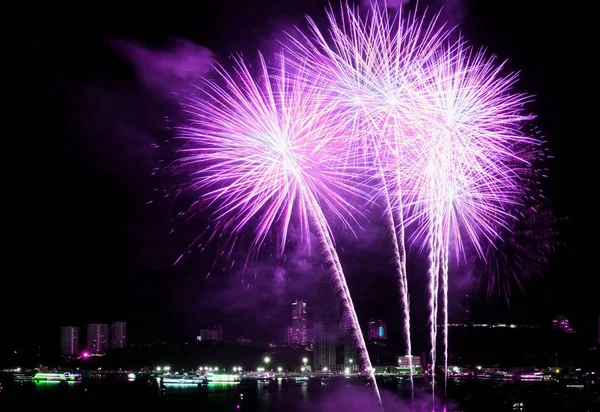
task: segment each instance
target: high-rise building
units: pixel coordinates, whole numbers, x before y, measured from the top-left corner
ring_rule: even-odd
[[[421,357],[417,356],[411,356],[406,355],[398,357],[398,367],[402,369],[409,369],[410,371],[410,365],[412,360],[412,364],[413,368],[416,368],[421,367]]]
[[[108,324],[102,324],[97,323],[93,324],[87,324],[87,348],[90,352],[95,353],[102,352],[108,348],[108,344],[109,328]]]
[[[464,307],[464,316],[463,323],[468,324],[470,324],[471,319],[470,312],[470,301],[469,296],[467,293],[464,297],[463,305]]]
[[[126,348],[126,322],[113,322],[110,327],[110,348],[115,349]]]
[[[304,346],[307,344],[307,329],[306,306],[306,302],[297,300],[292,303],[292,325],[288,328],[287,335],[287,342],[289,345]]]
[[[564,316],[560,315],[553,320],[553,326],[552,324],[553,329],[559,329],[566,333],[575,333],[576,331],[575,329],[570,326],[569,319]]]
[[[352,323],[350,317],[346,315],[342,317],[340,324],[340,342],[342,345],[342,354],[344,371],[354,372],[360,369],[360,361],[357,355],[357,348],[353,332]]]
[[[318,371],[326,368],[330,371],[336,370],[336,347],[338,339],[339,327],[339,301],[334,292],[332,285],[328,282],[323,282],[319,287],[319,297],[318,302],[321,304],[315,308],[315,319],[313,328],[314,332],[313,363],[313,369]]]
[[[351,372],[356,372],[359,368],[359,360],[357,356],[357,348],[355,340],[352,334],[347,334],[344,338],[343,343],[343,347],[344,371],[346,367]]]
[[[202,342],[207,341],[223,341],[223,330],[221,325],[216,325],[206,329],[200,330],[200,335],[197,336],[197,340]]]
[[[68,356],[73,355],[79,352],[79,327],[68,326],[66,327],[61,327],[61,351],[64,356]]]
[[[387,339],[387,326],[385,321],[381,320],[370,320],[368,326],[368,336],[369,340],[383,340]]]

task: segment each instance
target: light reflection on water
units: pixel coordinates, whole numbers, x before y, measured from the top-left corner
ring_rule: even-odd
[[[93,379],[80,382],[64,382],[52,381],[28,382],[14,388],[15,397],[11,396],[12,388],[8,383],[0,397],[0,410],[4,410],[3,399],[9,401],[14,399],[32,406],[46,407],[64,405],[66,401],[86,406],[111,405],[118,400],[127,399],[135,403],[141,410],[161,405],[170,410],[199,404],[204,412],[228,411],[234,412],[269,411],[298,412],[337,412],[372,411],[373,394],[371,388],[362,384],[342,382],[337,386],[333,383],[324,385],[317,380],[306,382],[284,381],[267,381],[217,382],[203,385],[167,383],[162,390],[153,377],[139,377],[133,383],[125,377],[119,380],[109,379]],[[569,401],[589,406],[584,390],[562,394],[555,386],[523,384],[511,386],[472,382],[467,384],[461,383],[455,390],[463,390],[452,399],[468,400],[468,404],[459,404],[455,402],[447,408],[447,412],[512,411],[514,402],[524,402],[528,411],[567,410],[590,410],[573,408],[557,409],[540,409],[542,400],[548,398],[556,405],[563,405],[565,395],[570,396]],[[399,411],[432,412],[430,392],[423,392],[419,398],[419,407],[409,409],[410,400],[400,384],[380,384],[386,412]],[[438,399],[435,406],[437,412],[446,412],[443,402]],[[152,386],[147,383],[153,381]]]
[[[150,397],[154,395],[164,400],[180,402],[185,399],[202,404],[208,404],[217,408],[235,402],[235,410],[244,410],[248,411],[257,410],[282,410],[288,412],[305,412],[312,411],[316,401],[332,389],[317,382],[305,382],[285,381],[281,379],[270,381],[214,382],[203,385],[180,383],[165,383],[162,392],[158,380],[138,377],[138,379],[125,378],[117,380],[99,379],[83,382],[69,382],[68,386],[59,382],[35,382],[36,392],[49,394],[58,392],[62,390],[66,393],[77,392],[74,388],[79,387],[85,392],[95,393],[100,386],[107,397],[117,392],[123,394],[122,390],[132,389],[141,387],[152,381],[154,390],[145,393]],[[150,390],[150,386],[145,387]],[[108,388],[108,392],[104,392]]]
[[[62,384],[63,385],[68,385],[69,387],[73,387],[76,385],[82,383],[79,381],[34,381],[35,387],[40,389],[49,388],[56,388]]]

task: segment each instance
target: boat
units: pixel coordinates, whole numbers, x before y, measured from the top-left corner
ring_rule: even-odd
[[[200,375],[182,375],[170,375],[161,377],[163,383],[168,384],[188,384],[192,385],[193,384],[197,385],[207,381],[207,377]]]
[[[221,382],[222,383],[233,383],[240,382],[240,375],[236,374],[221,374],[207,373],[206,377],[209,383]]]
[[[21,373],[16,373],[12,375],[12,381],[17,382],[28,382],[33,380],[33,378],[32,376]]]
[[[79,381],[82,379],[82,375],[77,373],[63,372],[65,373],[55,372],[57,373],[42,372],[38,372],[33,376],[32,380],[37,382],[42,381]]]
[[[275,379],[276,378],[272,375],[268,373],[263,373],[265,374],[258,375],[257,378],[258,381],[271,381]]]
[[[306,376],[299,376],[295,378],[295,381],[298,382],[306,382],[310,379]]]

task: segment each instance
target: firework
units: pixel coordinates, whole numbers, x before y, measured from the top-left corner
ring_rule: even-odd
[[[365,16],[346,4],[338,18],[331,8],[327,10],[328,29],[324,32],[309,18],[309,31],[289,34],[277,69],[268,69],[261,56],[257,77],[240,58],[234,64],[234,76],[217,66],[218,80],[204,83],[201,97],[187,108],[194,122],[182,132],[188,144],[182,151],[182,162],[192,177],[192,189],[202,190],[201,204],[214,210],[216,224],[212,236],[224,234],[232,242],[249,226],[255,228],[250,254],[256,254],[271,233],[276,236],[278,254],[283,255],[292,233],[309,243],[311,233],[316,235],[352,322],[364,366],[370,374],[380,401],[376,383],[326,214],[339,219],[351,229],[357,212],[348,199],[381,198],[391,237],[403,311],[407,355],[411,355],[410,316],[405,247],[405,227],[412,226],[413,235],[406,240],[428,250],[429,301],[433,396],[437,353],[438,297],[441,288],[445,376],[447,380],[448,282],[450,255],[464,259],[467,243],[484,260],[522,211],[525,178],[532,169],[532,154],[538,150],[541,140],[530,136],[523,127],[533,117],[523,111],[531,97],[513,92],[517,74],[503,75],[503,64],[467,46],[463,39],[448,43],[449,31],[437,24],[437,15],[429,21],[415,14],[402,15],[373,3]],[[377,181],[370,193],[358,182],[364,179]]]
[[[207,81],[201,90],[202,95],[187,108],[194,122],[183,130],[183,138],[188,142],[182,153],[181,164],[188,170],[192,180],[192,189],[203,191],[201,198],[206,206],[213,207],[216,224],[215,233],[225,233],[233,239],[247,226],[255,227],[252,249],[258,251],[269,233],[274,232],[278,240],[278,253],[283,254],[292,226],[298,226],[301,240],[309,242],[311,232],[317,235],[324,257],[329,264],[342,300],[350,316],[364,367],[370,374],[380,403],[381,403],[370,360],[334,243],[331,229],[325,215],[325,211],[347,223],[354,210],[345,197],[364,196],[345,163],[341,161],[339,139],[335,139],[335,129],[330,118],[322,116],[323,99],[314,86],[308,71],[290,78],[282,55],[277,69],[268,69],[261,54],[258,75],[253,74],[245,62],[238,58],[234,65],[235,75],[231,75],[221,67],[217,67],[218,81]]]
[[[412,141],[419,143],[406,148],[410,153],[403,165],[402,178],[405,185],[407,205],[411,212],[406,224],[415,223],[417,227],[413,241],[417,240],[429,246],[430,310],[432,373],[435,373],[438,309],[438,295],[441,277],[445,376],[447,379],[447,342],[448,272],[450,245],[454,244],[458,259],[464,254],[464,242],[468,241],[481,256],[484,252],[483,245],[499,238],[498,229],[506,226],[514,219],[510,210],[519,203],[523,185],[520,171],[531,167],[530,160],[525,154],[541,142],[525,133],[523,127],[532,117],[523,111],[530,98],[526,95],[512,92],[517,78],[516,74],[502,75],[503,66],[481,52],[473,52],[461,39],[436,53],[425,66],[421,84],[424,106],[420,107],[422,130],[414,130],[419,136]]]
[[[384,211],[391,236],[404,316],[404,329],[407,355],[411,356],[410,315],[404,239],[404,220],[402,183],[398,163],[403,161],[402,152],[410,131],[419,119],[415,103],[421,96],[417,88],[423,65],[434,54],[449,33],[442,28],[436,29],[437,15],[427,24],[424,17],[418,18],[416,13],[404,16],[401,10],[395,13],[374,3],[369,8],[365,17],[348,5],[342,8],[341,16],[337,17],[332,9],[327,10],[328,31],[324,32],[309,17],[309,34],[298,32],[289,36],[286,50],[298,67],[311,72],[324,99],[328,117],[334,119],[339,129],[337,135],[344,139],[350,161],[359,161],[365,170],[378,179],[376,194],[382,198]],[[414,400],[412,368],[410,363],[411,392]]]
[[[548,263],[548,258],[560,245],[556,228],[557,220],[552,212],[542,201],[537,204],[525,206],[521,210],[514,212],[516,219],[509,229],[503,228],[499,231],[499,240],[486,248],[484,258],[478,258],[475,264],[485,283],[488,295],[496,295],[504,297],[507,301],[510,296],[512,286],[516,286],[519,290],[523,290],[523,280],[539,274]]]
[[[535,168],[527,169],[521,171],[524,183],[521,203],[512,208],[511,214],[516,218],[506,227],[498,227],[498,240],[487,244],[482,255],[475,255],[471,260],[470,269],[480,274],[480,281],[486,285],[488,296],[496,295],[505,298],[508,303],[512,287],[516,286],[519,290],[523,289],[523,281],[540,273],[548,263],[548,258],[560,245],[557,227],[561,220],[556,218],[553,212],[550,208],[541,188],[541,181],[544,176],[544,170]],[[533,150],[527,153],[534,164],[543,162],[547,156],[544,150]]]

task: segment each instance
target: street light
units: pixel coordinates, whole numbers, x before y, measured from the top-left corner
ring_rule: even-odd
[[[307,364],[308,360],[305,356],[302,360],[302,361],[304,364],[305,366]]]
[[[283,367],[278,367],[277,369],[279,373],[281,373],[283,369],[281,368]]]
[[[324,372],[327,372],[328,370],[327,366],[326,368],[325,366],[323,369]]]
[[[268,369],[268,365],[271,360],[270,357],[269,358],[268,356],[264,358],[264,362],[267,366]]]

